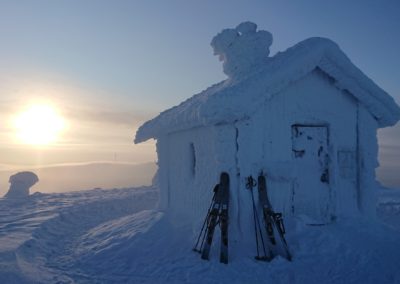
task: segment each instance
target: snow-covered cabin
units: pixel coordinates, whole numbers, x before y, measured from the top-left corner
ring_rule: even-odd
[[[211,200],[213,186],[218,182],[220,173],[224,171],[230,174],[230,224],[243,234],[252,223],[251,195],[245,187],[245,178],[250,175],[256,176],[262,171],[267,177],[268,190],[273,208],[287,216],[302,216],[311,222],[328,223],[338,218],[360,214],[374,216],[376,187],[375,172],[378,150],[377,129],[394,125],[400,119],[400,109],[390,96],[357,68],[333,41],[323,38],[309,38],[272,57],[268,57],[273,35],[266,31],[258,31],[255,23],[245,22],[233,29],[225,29],[211,41],[215,53],[222,60],[227,79],[190,98],[179,105],[165,111],[139,128],[136,134],[135,144],[152,138],[157,140],[158,166],[158,180],[161,193],[161,206],[180,216],[177,220],[188,219],[197,227],[205,215]]]

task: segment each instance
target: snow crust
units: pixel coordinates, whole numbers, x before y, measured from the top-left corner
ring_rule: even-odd
[[[27,172],[20,172],[11,176],[10,175],[9,181],[11,185],[9,190],[5,196],[7,198],[23,198],[29,196],[29,191],[30,187],[31,187],[39,181],[37,175],[32,172],[31,172],[25,171]]]
[[[212,44],[215,53],[223,60],[224,70],[229,78],[188,99],[179,105],[163,112],[153,119],[143,124],[136,133],[135,143],[139,143],[152,138],[158,138],[166,134],[186,129],[190,129],[201,126],[230,123],[247,118],[265,102],[269,101],[283,90],[314,70],[319,68],[331,78],[333,83],[338,89],[355,98],[364,106],[378,122],[378,127],[384,127],[394,125],[400,118],[400,109],[391,96],[379,87],[356,67],[333,41],[323,38],[310,38],[299,43],[283,52],[278,53],[273,57],[268,57],[268,48],[272,41],[270,33],[256,30],[256,25],[248,22],[240,25],[235,29],[228,29],[223,31],[213,39]]]
[[[379,283],[386,284],[400,282],[399,264],[400,260],[400,190],[383,190],[379,192],[378,214],[380,219],[376,222],[366,219],[356,218],[324,226],[308,226],[299,218],[286,223],[288,244],[294,258],[291,263],[279,257],[270,262],[257,262],[254,258],[256,245],[231,242],[229,246],[230,257],[228,265],[218,263],[219,238],[216,233],[209,261],[201,260],[200,255],[191,250],[198,232],[192,232],[189,226],[173,226],[173,216],[154,209],[157,205],[157,189],[148,187],[134,189],[94,190],[62,194],[34,194],[19,206],[13,206],[11,200],[0,199],[0,283],[167,283],[329,283]],[[10,239],[19,240],[10,246]]]

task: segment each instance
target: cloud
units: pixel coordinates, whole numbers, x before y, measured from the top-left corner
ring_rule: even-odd
[[[149,114],[143,112],[138,110],[119,110],[117,106],[115,110],[106,110],[101,107],[95,108],[75,107],[69,106],[65,112],[65,116],[69,119],[81,121],[88,123],[107,124],[112,124],[117,125],[128,126],[132,128],[137,125],[146,120],[150,118]]]
[[[14,115],[33,103],[49,103],[55,106],[71,127],[65,132],[65,143],[93,143],[97,142],[120,143],[124,141],[131,141],[137,127],[153,116],[154,111],[145,108],[141,105],[135,105],[131,97],[114,94],[101,90],[80,85],[53,74],[39,73],[33,75],[29,72],[23,72],[16,74],[4,74],[0,68],[0,82],[0,119],[4,122],[0,126],[1,133],[0,138],[0,143],[4,145],[11,142],[13,133],[10,123]]]

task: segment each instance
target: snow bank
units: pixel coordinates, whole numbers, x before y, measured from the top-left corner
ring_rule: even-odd
[[[55,282],[68,283],[70,278],[53,271],[51,267],[53,263],[57,263],[58,269],[71,269],[71,263],[74,263],[77,256],[75,252],[80,245],[81,241],[80,237],[96,226],[116,219],[148,209],[152,209],[156,206],[158,197],[158,191],[153,188],[145,187],[135,189],[99,190],[75,192],[72,199],[70,194],[64,194],[66,200],[72,202],[69,206],[58,208],[56,216],[44,222],[32,232],[31,238],[18,247],[17,254],[20,269],[31,281],[44,282],[48,283]],[[59,201],[63,200],[62,195],[57,195],[60,197]]]
[[[391,97],[356,67],[332,40],[321,38],[310,38],[299,43],[283,52],[278,53],[273,57],[268,57],[268,48],[272,41],[272,37],[268,31],[256,31],[256,25],[248,22],[240,25],[235,29],[228,29],[223,31],[213,39],[212,44],[214,51],[223,60],[224,70],[230,78],[219,83],[194,96],[177,106],[163,112],[158,116],[142,125],[136,133],[135,143],[139,143],[152,138],[157,138],[165,134],[185,129],[190,129],[200,126],[230,123],[247,118],[265,102],[271,100],[274,95],[314,70],[318,68],[332,78],[336,87],[355,97],[373,116],[378,122],[379,128],[394,125],[400,118],[400,109]]]
[[[9,181],[11,185],[10,186],[9,190],[5,196],[7,198],[21,198],[29,196],[29,190],[33,185],[39,181],[37,175],[32,172],[20,172],[11,176],[10,175]]]
[[[0,283],[72,283],[59,272],[52,272],[53,269],[44,266],[64,254],[68,251],[68,244],[72,243],[74,239],[83,234],[89,229],[102,223],[146,209],[151,209],[156,206],[158,198],[158,190],[150,187],[133,188],[105,190],[100,189],[58,194],[44,194],[36,193],[19,201],[18,206],[14,204],[20,200],[10,199],[0,199]],[[65,264],[67,260],[65,259],[58,264]],[[40,279],[35,282],[34,279]]]

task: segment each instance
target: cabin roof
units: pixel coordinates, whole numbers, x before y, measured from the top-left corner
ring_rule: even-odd
[[[338,89],[350,94],[360,102],[372,115],[377,121],[379,127],[393,126],[400,118],[400,109],[391,96],[378,86],[351,62],[337,44],[327,38],[309,38],[272,57],[266,57],[252,69],[236,78],[229,78],[208,88],[200,93],[193,96],[180,104],[162,112],[154,118],[144,123],[137,131],[135,139],[135,144],[170,133],[196,127],[226,123],[231,123],[248,118],[261,105],[266,101],[270,100],[284,89],[316,69],[320,69],[333,79],[333,83]]]

